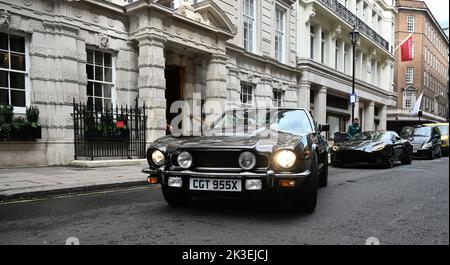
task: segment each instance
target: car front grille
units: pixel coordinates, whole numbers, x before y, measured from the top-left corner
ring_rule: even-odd
[[[239,156],[244,151],[240,150],[182,150],[188,152],[192,155],[193,159],[193,169],[212,169],[210,170],[219,169],[240,169],[239,161]],[[255,169],[267,169],[269,166],[269,160],[267,156],[260,154],[254,153],[256,158],[256,162]],[[176,159],[176,155],[172,157],[172,164],[177,165]]]
[[[422,145],[423,144],[412,144],[414,150],[416,150],[421,149]]]

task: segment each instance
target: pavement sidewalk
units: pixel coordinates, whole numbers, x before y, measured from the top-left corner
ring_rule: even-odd
[[[28,168],[0,169],[0,201],[5,201],[21,199],[28,199],[70,193],[109,189],[123,187],[129,187],[147,184],[146,175],[141,173],[141,169],[145,167],[145,163],[138,165],[114,167],[90,168],[62,167],[42,167]]]

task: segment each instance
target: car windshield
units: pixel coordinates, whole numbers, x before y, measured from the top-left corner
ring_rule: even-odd
[[[378,140],[389,139],[391,136],[385,132],[364,132],[356,135],[351,139],[354,140],[361,141],[372,140]]]
[[[250,133],[261,129],[262,128],[269,128],[272,130],[290,133],[294,134],[309,133],[313,132],[313,128],[311,125],[310,120],[304,110],[273,110],[259,109],[261,110],[253,109],[240,109],[227,112],[211,126],[211,130],[220,130],[241,132]]]
[[[432,136],[431,135],[432,129],[431,127],[417,127],[411,132],[411,136],[428,137]]]

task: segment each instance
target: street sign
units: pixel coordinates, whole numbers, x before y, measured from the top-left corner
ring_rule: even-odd
[[[355,104],[356,102],[356,98],[357,98],[356,94],[350,94],[349,100],[350,98],[350,104]]]

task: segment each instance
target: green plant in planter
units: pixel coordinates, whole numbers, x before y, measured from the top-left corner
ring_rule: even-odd
[[[35,128],[38,126],[39,114],[40,113],[38,108],[35,106],[31,106],[26,109],[26,118],[29,123],[30,123],[33,128]]]
[[[31,125],[29,121],[22,117],[16,117],[18,118],[14,118],[12,124],[11,122],[12,128],[14,128],[15,130],[19,130],[23,128]]]
[[[10,123],[2,123],[4,124],[0,124],[0,140],[4,139],[8,139],[10,136],[12,129],[12,124]]]
[[[13,119],[14,113],[14,107],[12,106],[6,105],[8,106],[0,106],[0,124],[9,123],[11,123]]]

